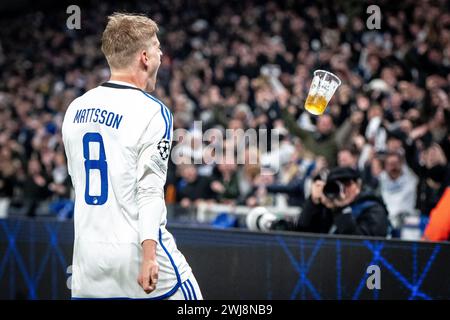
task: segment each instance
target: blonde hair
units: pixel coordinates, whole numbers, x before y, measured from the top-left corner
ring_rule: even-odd
[[[118,69],[122,69],[127,67],[132,63],[134,55],[139,51],[147,47],[150,42],[150,38],[154,36],[159,30],[157,24],[152,20],[145,16],[136,14],[114,13],[108,17],[108,22],[101,39],[102,44],[101,49],[105,56],[111,68]]]

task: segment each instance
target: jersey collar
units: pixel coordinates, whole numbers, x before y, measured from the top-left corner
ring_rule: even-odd
[[[117,81],[116,80],[112,81],[108,81],[102,84],[101,85],[101,86],[110,88],[121,89],[132,89],[140,91],[144,91],[139,88],[129,83],[121,81]]]

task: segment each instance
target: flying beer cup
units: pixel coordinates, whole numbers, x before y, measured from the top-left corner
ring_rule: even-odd
[[[312,114],[316,115],[320,115],[324,113],[329,102],[334,94],[336,90],[341,84],[341,80],[335,75],[327,71],[321,70],[315,70],[314,75],[307,98],[305,102],[305,109]]]

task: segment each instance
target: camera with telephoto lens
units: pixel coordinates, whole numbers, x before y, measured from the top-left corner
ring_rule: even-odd
[[[327,169],[323,169],[313,178],[313,182],[319,180],[325,182],[322,193],[330,200],[336,200],[340,199],[344,191],[344,185],[341,181],[329,179],[330,171]]]
[[[257,207],[250,210],[250,211],[246,217],[246,225],[249,230],[254,231],[261,231],[266,232],[276,230],[289,230],[291,223],[287,219],[279,218],[274,214],[264,207]]]
[[[360,177],[359,172],[356,170],[349,167],[337,167],[330,170],[323,170],[313,178],[314,181],[319,180],[326,182],[323,189],[323,193],[329,200],[340,200],[344,197],[345,186],[347,182],[352,181],[357,181]]]
[[[266,208],[262,207],[256,207],[251,210],[246,217],[246,224],[249,230],[256,231],[267,231],[271,230],[272,224],[278,219],[273,213],[269,212]]]

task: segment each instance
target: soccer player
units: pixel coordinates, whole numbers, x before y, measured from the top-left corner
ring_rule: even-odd
[[[68,162],[68,168],[75,190],[75,233],[72,282],[72,298],[133,298],[164,299],[203,299],[198,284],[185,258],[177,248],[173,237],[165,227],[167,213],[163,193],[172,139],[172,114],[163,103],[145,91],[154,91],[162,54],[157,34],[158,30],[157,24],[146,16],[115,13],[108,18],[108,22],[102,36],[102,49],[111,70],[111,77],[109,81],[87,92],[73,101],[67,109],[62,128],[63,139]]]

